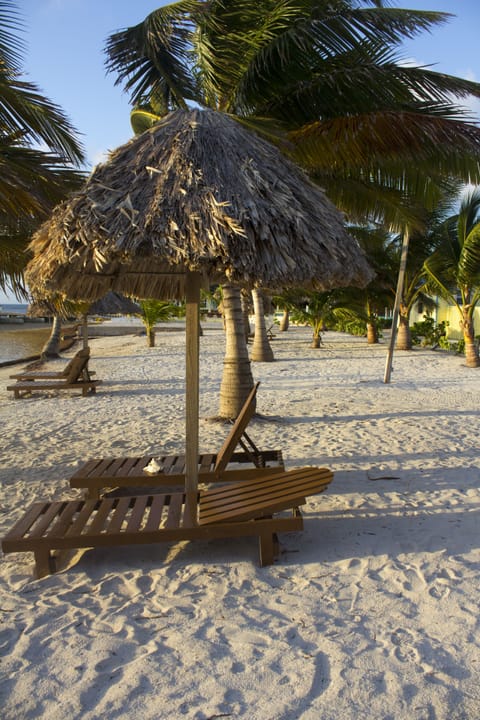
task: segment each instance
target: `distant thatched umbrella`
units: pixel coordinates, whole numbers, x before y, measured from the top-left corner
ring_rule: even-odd
[[[115,315],[125,315],[138,314],[140,311],[140,306],[129,298],[116,292],[110,291],[103,297],[91,304],[88,310],[88,315],[98,315],[102,316]]]
[[[373,275],[357,243],[345,231],[342,216],[316,185],[270,144],[253,135],[228,116],[212,111],[175,111],[159,123],[112,153],[108,161],[95,169],[84,187],[58,208],[35,235],[31,247],[35,255],[26,276],[33,291],[43,292],[46,287],[64,290],[69,296],[93,300],[114,289],[140,298],[187,298],[187,444],[186,485],[191,495],[196,492],[198,443],[198,304],[200,279],[279,289],[286,286],[313,283],[319,289],[367,283]]]

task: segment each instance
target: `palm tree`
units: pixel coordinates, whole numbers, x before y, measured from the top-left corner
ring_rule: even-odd
[[[138,316],[142,321],[145,327],[147,339],[147,344],[150,348],[155,346],[155,326],[158,322],[167,321],[172,317],[178,316],[178,307],[169,302],[162,301],[155,299],[139,300],[140,312]]]
[[[158,114],[193,103],[231,114],[257,132],[262,133],[296,156],[321,183],[338,205],[364,217],[367,210],[372,216],[397,222],[400,216],[414,218],[404,197],[433,196],[436,185],[448,172],[464,178],[479,177],[478,157],[480,130],[454,102],[472,94],[480,97],[480,85],[423,68],[402,65],[395,53],[401,42],[448,20],[448,14],[384,7],[385,3],[372,0],[307,0],[297,3],[279,3],[273,0],[181,0],[153,11],[140,24],[111,35],[106,44],[107,69],[117,74],[116,84],[123,84],[148,123],[149,113]]]
[[[254,383],[249,359],[242,314],[241,293],[240,289],[232,285],[223,285],[222,290],[223,313],[225,321],[226,335],[226,347],[224,361],[224,366],[220,390],[220,402],[219,417],[232,419],[237,417],[243,403]]]
[[[265,320],[264,299],[261,289],[257,288],[252,290],[255,318],[255,329],[253,345],[251,355],[251,360],[259,362],[270,362],[274,360],[273,352],[269,342]]]
[[[480,130],[455,103],[471,94],[480,97],[480,85],[423,68],[403,66],[394,54],[402,41],[448,20],[448,14],[384,7],[382,0],[304,0],[295,3],[270,0],[181,0],[151,12],[142,23],[111,35],[106,44],[107,70],[117,74],[116,84],[123,84],[138,112],[138,121],[150,123],[153,115],[194,104],[230,114],[252,130],[275,142],[301,164],[326,190],[332,200],[354,217],[388,221],[392,227],[417,222],[417,205],[427,202],[433,206],[446,173],[480,181]],[[243,353],[237,367],[246,369]],[[246,378],[237,385],[248,391]],[[227,332],[237,333],[227,323]],[[238,407],[245,398],[238,398]]]
[[[290,315],[292,321],[298,324],[308,325],[313,329],[311,348],[320,348],[321,344],[321,333],[325,328],[329,321],[333,321],[334,291],[317,292],[304,290],[300,292],[298,304],[291,310]]]
[[[465,344],[466,366],[471,367],[480,367],[480,359],[478,347],[475,341],[474,312],[480,298],[480,187],[475,187],[465,193],[460,205],[459,212],[446,220],[438,229],[438,241],[437,250],[423,263],[431,284],[441,295],[455,306],[459,314]]]
[[[83,175],[70,166],[79,165],[84,159],[83,151],[76,137],[76,132],[61,110],[40,93],[36,85],[21,78],[21,57],[25,48],[18,34],[22,29],[13,0],[0,0],[0,233],[0,290],[12,289],[19,297],[26,297],[22,273],[27,260],[26,249],[29,237],[37,225],[66,194],[83,180]],[[46,146],[46,151],[37,147],[41,145]]]

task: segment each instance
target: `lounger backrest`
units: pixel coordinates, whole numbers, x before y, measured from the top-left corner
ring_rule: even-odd
[[[72,368],[72,365],[76,362],[77,358],[86,356],[89,357],[90,353],[90,349],[88,348],[83,348],[76,353],[69,361],[66,365],[61,374],[66,377],[68,376]]]
[[[65,378],[67,383],[74,383],[78,381],[84,369],[87,367],[89,359],[89,354],[82,354],[84,355],[79,355],[72,358],[72,363],[68,374]]]
[[[258,381],[248,396],[223,445],[218,454],[214,470],[215,473],[220,473],[224,471],[228,464],[240,439],[245,431],[256,409],[256,395],[258,387],[260,383]]]

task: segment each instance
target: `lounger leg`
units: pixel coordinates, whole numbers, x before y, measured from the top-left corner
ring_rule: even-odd
[[[277,532],[276,534],[275,532],[273,535],[273,542],[274,558],[278,558],[280,554],[280,545]]]
[[[50,550],[46,549],[42,549],[34,551],[35,563],[35,573],[37,578],[41,578],[47,575],[49,575],[55,572],[55,563],[54,559],[50,554]]]
[[[85,491],[84,496],[86,500],[96,500],[100,499],[100,495],[101,493],[99,488],[87,488]]]
[[[275,556],[275,548],[274,533],[266,533],[259,536],[259,559],[261,567],[273,564]]]

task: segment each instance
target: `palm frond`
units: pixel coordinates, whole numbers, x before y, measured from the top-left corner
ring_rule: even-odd
[[[181,1],[158,9],[149,14],[144,21],[132,27],[114,33],[107,40],[105,51],[107,56],[106,63],[107,71],[117,73],[116,85],[124,83],[125,90],[131,93],[131,104],[139,105],[154,92],[165,98],[171,109],[175,107],[186,107],[186,100],[199,100],[199,93],[192,70],[192,39],[195,26],[194,15],[204,10],[202,0],[179,0]]]
[[[445,175],[451,174],[468,182],[480,182],[480,128],[473,124],[434,116],[426,113],[421,113],[417,110],[413,112],[381,112],[355,116],[347,116],[324,122],[318,121],[290,133],[288,137],[296,147],[295,158],[314,172],[327,165],[333,168],[362,167],[368,172],[375,173],[377,168],[385,163],[411,163],[420,170],[430,170]]]

